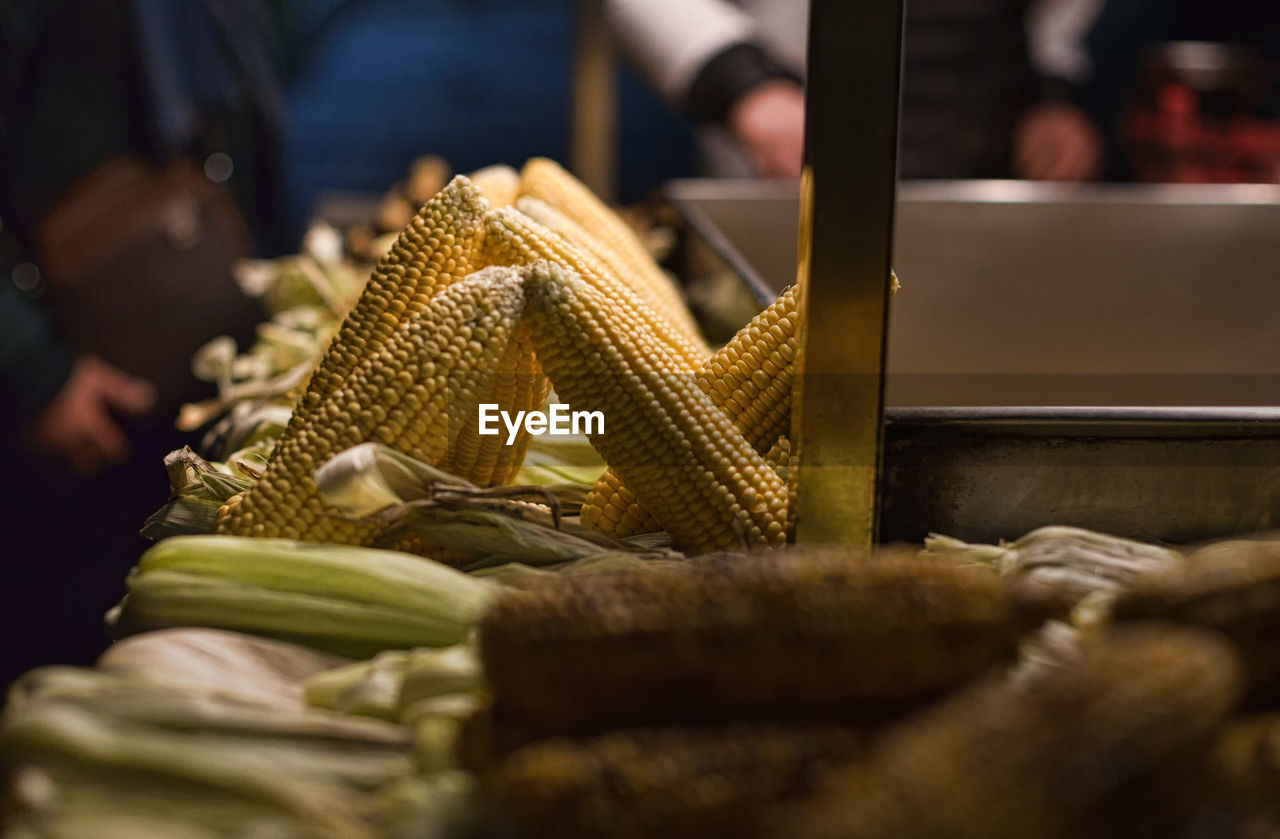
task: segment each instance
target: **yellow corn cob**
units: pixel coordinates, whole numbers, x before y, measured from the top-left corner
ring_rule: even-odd
[[[514,208],[508,207],[488,213],[484,223],[483,257],[488,264],[522,266],[540,260],[549,260],[572,270],[585,281],[605,294],[627,313],[627,317],[645,325],[660,340],[655,345],[655,354],[651,358],[673,372],[693,373],[707,357],[706,348],[691,340],[598,261]]]
[[[490,208],[499,208],[509,206],[515,203],[518,195],[520,177],[516,170],[504,164],[495,164],[473,172],[469,177],[471,181],[486,199]]]
[[[641,506],[633,493],[625,487],[617,473],[611,468],[606,470],[586,497],[581,509],[581,523],[602,533],[619,538],[662,530],[661,524]]]
[[[400,322],[423,310],[439,290],[483,266],[473,260],[478,250],[483,216],[488,207],[477,189],[465,177],[457,177],[421,208],[375,269],[357,303],[345,319],[309,382],[307,390],[294,412],[293,423],[302,422],[337,390],[361,360],[369,357],[390,337]]]
[[[578,409],[603,412],[605,431],[591,442],[664,526],[679,547],[694,552],[753,545],[780,545],[786,530],[786,494],[784,484],[727,418],[687,375],[675,375],[663,364],[661,342],[644,322],[609,295],[562,266],[541,261],[532,265],[525,278],[527,309],[537,355],[559,395]]]
[[[606,267],[695,342],[705,344],[704,339],[680,293],[674,284],[654,261],[645,254],[642,265],[650,270],[637,270],[636,260],[628,260],[620,250],[588,231],[556,207],[536,197],[525,195],[516,202],[517,208],[531,218],[559,235],[571,244],[584,250]]]
[[[514,339],[523,306],[520,276],[509,269],[486,269],[442,290],[425,308],[370,357],[304,422],[291,424],[280,441],[265,474],[220,521],[220,532],[240,535],[279,536],[366,545],[376,536],[377,528],[335,518],[320,498],[313,478],[314,470],[338,452],[372,439],[433,465],[444,460],[459,432],[476,413],[480,396],[488,389],[493,373]]]
[[[587,187],[554,161],[544,158],[530,158],[520,172],[520,196],[536,199],[553,208],[597,242],[612,257],[601,260],[621,276],[667,301],[662,306],[670,305],[688,315],[683,302],[670,280],[656,263],[634,230],[609,208]],[[693,335],[702,340],[699,332],[693,327]],[[566,239],[573,241],[573,236],[567,234]]]
[[[468,417],[447,460],[442,465],[443,469],[481,486],[507,485],[519,470],[531,438],[523,426],[512,445],[507,445],[505,434],[483,436],[479,435],[479,416],[477,410]],[[515,338],[499,363],[487,392],[480,398],[479,402],[499,404],[501,410],[514,415],[516,411],[535,411],[542,405],[550,391],[550,383],[543,373],[535,355],[527,324],[522,324],[517,330]]]
[[[785,436],[780,436],[764,455],[766,461],[785,481],[791,455],[791,450],[789,438]]]
[[[695,377],[696,383],[729,418],[757,451],[764,452],[789,430],[796,334],[798,319],[796,285],[782,292],[776,301],[758,315],[702,365]],[[620,537],[653,531],[649,529],[632,529],[630,522],[641,528],[661,529],[660,519],[655,519],[642,508],[632,509],[634,493],[619,497],[620,490],[626,490],[611,469],[601,477],[584,503],[582,521],[606,533]],[[775,468],[786,465],[785,456],[779,451],[770,462]]]

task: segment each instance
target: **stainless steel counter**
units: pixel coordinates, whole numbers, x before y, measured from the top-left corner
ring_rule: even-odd
[[[1009,181],[911,182],[900,187],[894,261],[903,286],[891,307],[889,405],[1280,405],[1280,185],[1063,186]],[[797,193],[787,184],[742,181],[677,181],[667,192],[693,226],[763,298],[795,280]]]

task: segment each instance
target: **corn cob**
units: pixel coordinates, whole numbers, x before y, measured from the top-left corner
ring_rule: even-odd
[[[404,320],[423,310],[439,290],[483,266],[475,261],[481,233],[481,222],[488,207],[478,191],[465,177],[457,177],[419,210],[374,271],[352,311],[347,315],[318,368],[314,371],[291,424],[302,423],[336,391],[361,361],[372,356]]]
[[[487,213],[484,226],[483,258],[491,265],[525,266],[540,260],[548,260],[572,270],[607,297],[632,320],[645,324],[661,341],[654,348],[653,361],[672,371],[691,373],[708,357],[709,351],[704,345],[691,340],[598,261],[514,208],[510,207]]]
[[[709,558],[676,568],[553,578],[529,590],[505,593],[486,616],[480,630],[482,658],[495,700],[495,722],[536,734],[587,731],[604,726],[661,720],[771,713],[788,715],[893,711],[952,689],[1013,652],[1017,630],[1001,585],[991,574],[912,560],[860,561],[856,555],[833,552],[803,557],[783,553]]]
[[[781,545],[786,531],[785,485],[688,376],[676,375],[655,360],[660,343],[647,328],[603,293],[560,266],[544,262],[532,267],[524,278],[528,312],[538,357],[560,396],[583,410],[603,412],[605,433],[592,437],[592,444],[634,490],[641,503],[656,514],[679,548],[697,552],[748,545]]]
[[[663,528],[654,517],[641,507],[637,498],[622,482],[616,471],[609,467],[603,474],[584,500],[580,515],[582,524],[605,534],[618,538],[659,531]]]
[[[443,469],[481,486],[508,485],[520,468],[532,436],[522,427],[510,446],[503,435],[479,435],[479,411],[473,411],[466,419],[448,459],[442,465]],[[488,389],[478,402],[498,405],[499,409],[512,414],[535,411],[545,402],[550,390],[550,383],[543,373],[535,355],[527,323],[522,322],[517,329],[513,340],[497,366]]]
[[[1179,778],[1240,693],[1240,672],[1230,648],[1214,635],[1198,630],[1156,625],[1119,631],[1099,639],[1075,661],[1027,682],[994,676],[885,734],[868,757],[831,778],[824,792],[776,825],[777,835],[821,839],[952,837],[956,839],[1032,839],[1085,836],[1162,836],[1182,822],[1195,797],[1173,792]]]
[[[432,465],[444,461],[462,430],[476,417],[478,404],[515,335],[524,304],[520,277],[506,269],[487,269],[444,289],[415,317],[354,371],[328,401],[303,422],[293,422],[279,442],[267,471],[220,522],[220,532],[238,535],[273,536],[370,545],[379,531],[376,526],[342,520],[332,516],[318,494],[313,477],[316,468],[343,450],[373,439]]]
[[[509,756],[495,771],[481,777],[491,805],[488,810],[511,822],[525,836],[642,838],[660,836],[667,839],[762,836],[760,817],[771,804],[808,793],[814,781],[835,764],[859,756],[867,736],[853,727],[837,725],[731,724],[706,728],[680,727],[615,731],[584,741],[557,738],[529,745]]]
[[[700,344],[706,343],[692,315],[675,285],[645,252],[642,259],[629,259],[620,251],[610,246],[552,205],[532,196],[524,196],[516,202],[517,208],[538,223],[559,235],[568,242],[589,254],[625,283],[653,308],[661,313],[692,340]]]
[[[765,459],[785,482],[792,453],[788,436],[780,436],[764,454]]]
[[[1187,561],[1160,573],[1144,576],[1116,598],[1111,616],[1118,621],[1157,619],[1193,624],[1219,631],[1232,641],[1246,668],[1252,699],[1272,701],[1280,696],[1280,569],[1280,541],[1232,541],[1209,545],[1191,554]]]
[[[763,453],[789,430],[797,318],[797,287],[793,286],[783,292],[776,301],[758,315],[727,344],[703,363],[695,377],[695,382],[728,417],[756,450]],[[622,537],[661,529],[661,518],[653,516],[633,501],[634,496],[611,469],[598,480],[582,511],[583,521],[609,534]],[[780,454],[771,462],[776,472]]]
[[[495,209],[512,205],[516,202],[519,191],[520,176],[516,170],[504,164],[494,164],[471,173],[469,179],[486,199],[489,207]]]
[[[343,655],[367,657],[386,649],[449,645],[461,641],[491,602],[493,586],[426,559],[390,551],[301,543],[285,540],[194,536],[170,538],[148,549],[128,578],[128,594],[111,614],[116,635],[173,626],[201,626],[237,630],[294,642]]]

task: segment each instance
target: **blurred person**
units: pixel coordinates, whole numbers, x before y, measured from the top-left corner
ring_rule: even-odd
[[[204,341],[224,331],[247,339],[258,317],[257,307],[236,291],[229,271],[234,258],[281,247],[284,227],[275,175],[279,113],[269,20],[259,3],[213,0],[7,0],[0,8],[0,497],[0,686],[29,667],[48,662],[87,663],[106,645],[102,614],[123,593],[123,577],[145,546],[136,531],[168,494],[161,456],[188,441],[173,430],[174,408],[202,391],[189,374],[189,354]]]
[[[1102,168],[1100,135],[1076,100],[1076,87],[1069,77],[1052,75],[1055,63],[1040,56],[1071,51],[1081,34],[1074,0],[914,0],[907,4],[902,102],[900,173],[903,178],[967,178],[1018,177],[1046,180],[1076,181],[1097,178]],[[806,1],[797,0],[606,0],[606,8],[620,45],[659,91],[705,127],[703,140],[710,174],[721,176],[797,177],[801,167],[804,110],[802,86],[807,38]],[[1032,56],[1029,40],[1041,55]]]
[[[440,154],[461,174],[499,162],[519,167],[530,156],[545,156],[565,162],[569,155],[575,14],[574,4],[553,0],[284,0],[288,50],[287,118],[284,161],[292,224],[300,228],[326,192],[383,193],[420,154]],[[669,178],[691,175],[696,167],[689,125],[656,97],[635,74],[624,68],[618,79],[618,191],[623,202],[638,199]]]
[[[1272,0],[1097,0],[1098,10],[1087,31],[1087,66],[1080,80],[1085,101],[1103,128],[1108,148],[1109,177],[1120,181],[1136,178],[1191,180],[1239,180],[1252,173],[1260,180],[1280,180],[1280,35],[1280,4]],[[1146,111],[1145,136],[1135,137],[1137,111]],[[1180,53],[1186,60],[1183,74],[1169,61]],[[1158,161],[1134,159],[1155,152],[1166,159]],[[1222,50],[1195,48],[1198,43],[1223,46]],[[1162,75],[1164,83],[1151,90],[1148,85]],[[1186,42],[1193,47],[1188,50],[1171,46]],[[1175,131],[1191,136],[1167,136]]]

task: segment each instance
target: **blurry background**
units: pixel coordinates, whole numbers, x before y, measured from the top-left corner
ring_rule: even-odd
[[[567,162],[592,153],[573,137],[603,137],[591,186],[626,203],[646,197],[670,179],[705,174],[793,179],[800,169],[806,3],[795,0],[190,0],[7,0],[0,8],[0,526],[0,683],[40,662],[88,662],[105,643],[99,615],[120,596],[123,575],[144,546],[136,527],[166,497],[162,453],[196,439],[172,430],[177,405],[209,394],[187,371],[192,352],[217,334],[248,341],[261,314],[231,280],[235,259],[293,252],[315,210],[338,197],[375,202],[423,154],[441,155],[456,172],[543,155]],[[1280,178],[1280,5],[1271,0],[910,0],[906,33],[901,170],[903,178],[1276,183]],[[1047,214],[1048,235],[1070,244],[1081,214]],[[1240,222],[1220,213],[1208,222],[1231,233]],[[775,235],[781,251],[795,253],[785,224]],[[575,77],[575,67],[591,67],[595,86]],[[593,95],[574,113],[574,89]],[[1179,223],[1204,227],[1194,214]]]

